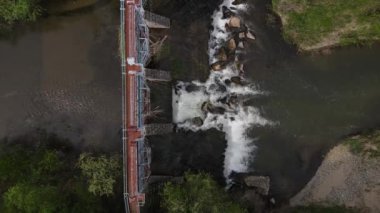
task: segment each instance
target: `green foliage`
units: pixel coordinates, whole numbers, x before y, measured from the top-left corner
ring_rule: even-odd
[[[37,0],[0,0],[0,18],[7,24],[12,24],[17,21],[34,21],[41,14],[42,10],[40,6],[39,5],[39,1]]]
[[[61,198],[57,188],[52,186],[38,186],[23,184],[17,184],[9,189],[4,195],[4,200],[5,208],[7,212],[16,212],[35,213],[33,212],[50,213],[57,212],[59,209],[62,213],[63,211],[60,200]]]
[[[33,169],[33,174],[35,177],[46,176],[50,174],[56,174],[62,167],[62,163],[59,158],[56,151],[52,150],[46,150],[46,151],[42,153],[40,158]]]
[[[112,195],[114,192],[113,188],[116,181],[116,176],[120,174],[121,168],[120,161],[118,157],[114,156],[107,158],[106,156],[94,157],[88,153],[84,153],[80,155],[79,162],[79,166],[81,169],[84,176],[88,178],[89,186],[88,190],[95,195]]]
[[[169,213],[197,213],[210,212],[214,213],[225,212],[234,213],[247,212],[238,205],[230,201],[227,195],[217,184],[209,175],[203,173],[197,174],[185,173],[185,181],[183,184],[175,185],[171,183],[167,183],[164,188],[162,195],[163,197],[163,207],[168,210]]]
[[[19,146],[14,146],[12,150],[1,142],[0,143],[0,186],[2,186],[7,183],[16,181],[25,175],[25,172],[29,170],[30,166],[30,153],[23,149]],[[1,188],[0,191],[1,193]]]
[[[104,198],[96,196],[89,192],[85,177],[81,176],[81,171],[77,166],[78,155],[67,145],[53,137],[47,136],[38,136],[37,138],[27,139],[23,138],[14,142],[10,143],[5,140],[0,141],[0,212],[9,213],[49,212],[76,213],[90,213],[104,212],[104,209],[112,209],[118,212],[123,206],[121,201],[116,196],[111,198]]]
[[[284,34],[285,38],[303,47],[315,45],[330,36],[331,41],[336,40],[341,45],[345,45],[361,43],[376,40],[380,40],[380,1],[376,0],[322,0],[318,1],[308,0],[272,0],[274,11],[282,15],[284,19]]]

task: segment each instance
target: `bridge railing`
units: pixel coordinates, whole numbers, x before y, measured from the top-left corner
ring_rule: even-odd
[[[136,47],[138,56],[137,60],[139,64],[145,65],[148,61],[150,56],[149,39],[149,30],[144,20],[144,12],[145,12],[142,7],[138,7],[140,8],[136,8],[136,39],[137,39],[136,43]]]
[[[166,28],[170,28],[170,19],[166,17],[160,15],[147,11],[145,11],[144,16],[145,20],[147,20],[147,21],[161,25]]]
[[[140,193],[144,193],[143,192],[147,183],[148,178],[150,175],[151,152],[151,149],[147,146],[146,142],[143,138],[137,141],[138,155],[137,162],[138,160],[138,189]]]
[[[121,62],[122,84],[123,91],[122,98],[122,126],[123,160],[123,188],[125,211],[128,213],[130,212],[129,205],[127,189],[127,172],[128,172],[126,168],[127,162],[126,154],[127,152],[127,129],[126,122],[127,124],[126,116],[127,112],[126,111],[126,97],[125,93],[126,83],[126,79],[124,76],[126,75],[126,71],[125,38],[125,2],[124,0],[120,0],[120,26],[119,43],[120,41],[119,47]]]

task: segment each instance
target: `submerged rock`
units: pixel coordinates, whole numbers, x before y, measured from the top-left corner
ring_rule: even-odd
[[[216,62],[212,64],[211,65],[211,69],[214,71],[219,71],[223,70],[226,66],[226,63],[223,61],[219,61],[217,62]]]
[[[239,39],[243,39],[246,38],[246,33],[242,32],[241,32],[237,35],[239,35]]]
[[[205,112],[209,111],[208,110],[208,106],[209,102],[207,101],[205,102],[203,102],[201,106],[201,110]]]
[[[244,44],[241,40],[238,45],[239,48],[244,49]]]
[[[211,113],[215,114],[219,114],[221,115],[225,113],[226,109],[222,107],[216,107],[214,106],[210,108],[209,111]]]
[[[227,79],[223,82],[228,86],[231,84],[231,80]]]
[[[267,199],[264,198],[258,193],[254,190],[246,190],[241,198],[242,203],[249,207],[252,212],[260,212],[260,213],[264,212],[268,212]]]
[[[232,38],[232,39],[229,40],[227,46],[230,51],[234,51],[235,50],[237,46],[235,41],[236,40]]]
[[[215,114],[224,114],[226,110],[226,109],[222,107],[214,106],[210,103],[212,102],[206,101],[208,102],[204,102],[201,107],[202,111],[209,112]]]
[[[196,117],[191,120],[192,124],[199,127],[203,125],[203,123],[204,123],[202,118],[200,117]]]
[[[190,84],[186,86],[185,89],[186,91],[190,93],[190,92],[199,91],[200,89],[200,87],[194,84]]]
[[[240,76],[235,76],[231,78],[231,82],[236,83],[234,84],[242,85],[242,80]]]
[[[270,178],[266,176],[248,176],[244,178],[244,180],[245,184],[249,187],[254,187],[256,192],[262,195],[266,195],[265,196],[269,194],[270,184]]]
[[[216,57],[219,61],[225,61],[227,60],[227,56],[226,52],[224,48],[220,48],[217,52]]]

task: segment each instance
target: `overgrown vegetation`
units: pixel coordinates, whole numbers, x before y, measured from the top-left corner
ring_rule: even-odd
[[[378,130],[373,132],[351,137],[347,139],[346,139],[345,143],[349,145],[350,149],[353,153],[362,155],[374,158],[375,157],[380,157],[380,131]]]
[[[190,212],[194,213],[209,212],[214,212],[216,213],[220,212],[239,213],[247,211],[232,201],[231,200],[223,189],[219,187],[215,181],[208,175],[203,173],[197,174],[185,173],[185,181],[181,184],[167,183],[164,187],[162,195],[163,197],[163,207],[170,213],[186,213]]]
[[[311,0],[272,0],[274,11],[281,16],[283,23],[283,32],[285,39],[298,45],[301,49],[305,50],[322,48],[327,46],[356,44],[366,42],[371,42],[376,40],[380,40],[380,1],[376,0],[321,0],[317,1]]]
[[[41,0],[0,0],[0,31],[8,30],[16,23],[21,23],[25,22],[34,21],[42,14],[42,9],[40,5]]]
[[[46,213],[61,212],[65,213],[78,212],[100,212],[109,211],[120,212],[123,210],[120,178],[109,172],[120,166],[118,161],[114,161],[115,157],[110,158],[103,156],[97,157],[94,155],[85,159],[86,168],[79,168],[80,161],[79,154],[67,142],[42,133],[41,135],[31,138],[25,137],[12,141],[4,140],[0,141],[0,212],[9,213],[27,213],[42,212]],[[90,179],[87,174],[94,174],[94,170],[100,169],[101,174],[108,174],[96,177],[97,183],[93,183],[93,175]],[[88,189],[91,184],[95,185],[95,193]],[[104,161],[107,167],[111,161],[111,168],[104,168]],[[108,196],[99,196],[107,193]],[[115,184],[120,184],[113,188]],[[88,153],[84,156],[90,156]]]
[[[100,195],[100,196],[104,195],[109,196],[114,193],[114,186],[116,182],[116,177],[122,175],[121,171],[122,171],[120,158],[117,156],[112,156],[108,158],[104,155],[98,156],[100,157],[95,157],[88,153],[82,153],[79,158],[79,167],[81,168],[83,176],[87,177],[89,186],[88,190],[95,195]]]

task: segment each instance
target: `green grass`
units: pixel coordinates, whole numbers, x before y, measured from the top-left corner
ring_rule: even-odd
[[[300,46],[301,49],[313,46],[319,43],[328,36],[335,32],[336,34],[336,45],[349,45],[372,41],[380,39],[380,1],[378,0],[291,0],[272,0],[273,6],[273,10],[283,18],[283,32],[285,39]]]
[[[368,133],[352,137],[345,140],[345,144],[347,144],[350,148],[351,152],[356,153],[354,154],[364,155],[373,158],[380,157],[380,131],[374,131],[376,132]]]

